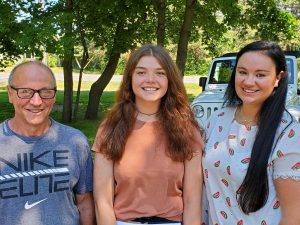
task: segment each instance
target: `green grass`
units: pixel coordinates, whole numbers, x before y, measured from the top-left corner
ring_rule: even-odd
[[[77,122],[68,123],[67,125],[74,127],[82,131],[88,138],[90,144],[92,144],[99,124],[103,117],[105,111],[112,106],[115,96],[116,92],[119,87],[119,82],[110,82],[106,88],[101,98],[99,109],[99,114],[98,119],[94,120],[84,120],[84,115],[88,101],[88,96],[90,88],[92,82],[82,82],[78,118]],[[8,101],[7,93],[6,88],[4,84],[0,84],[0,123],[4,120],[13,116],[14,111],[12,105]],[[58,89],[56,100],[56,104],[52,111],[51,115],[56,121],[61,121],[61,111],[63,100],[63,81],[57,81]],[[189,99],[191,101],[201,92],[201,88],[196,84],[192,84],[188,83],[190,84],[185,84]],[[74,82],[73,90],[77,90],[77,82]],[[73,98],[75,102],[76,91],[73,91]]]

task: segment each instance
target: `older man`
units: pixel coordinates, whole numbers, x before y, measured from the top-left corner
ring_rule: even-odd
[[[55,78],[51,70],[45,65],[37,61],[30,61],[17,65],[11,72],[8,84],[8,93],[9,101],[13,104],[15,112],[13,118],[7,120],[0,124],[0,225],[87,225],[94,224],[94,207],[92,193],[92,160],[89,145],[85,136],[77,130],[59,123],[49,117],[51,111],[55,102],[56,88]]]

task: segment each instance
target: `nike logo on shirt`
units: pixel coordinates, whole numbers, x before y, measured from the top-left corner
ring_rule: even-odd
[[[43,199],[39,201],[29,204],[28,201],[26,202],[24,208],[27,210],[33,207],[46,200],[48,198],[44,198],[46,199]]]

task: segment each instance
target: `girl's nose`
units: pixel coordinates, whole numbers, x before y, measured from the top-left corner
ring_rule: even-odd
[[[253,85],[255,82],[255,76],[251,75],[249,75],[245,77],[243,83],[249,85]]]
[[[154,74],[151,72],[150,71],[147,75],[147,82],[153,82],[155,79],[155,74]]]

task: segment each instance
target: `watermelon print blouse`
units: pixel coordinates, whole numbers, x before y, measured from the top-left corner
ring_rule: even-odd
[[[246,174],[253,144],[257,130],[257,126],[246,126],[238,123],[234,120],[234,116],[236,108],[224,108],[217,111],[211,116],[206,128],[206,138],[207,142],[203,159],[203,169],[206,194],[203,199],[203,205],[207,207],[203,212],[203,224],[218,225],[274,225],[279,224],[281,216],[280,202],[278,200],[273,181],[278,178],[291,178],[300,181],[300,125],[291,117],[289,113],[285,112],[279,127],[276,133],[275,142],[273,146],[273,152],[269,160],[268,167],[269,195],[265,206],[256,212],[246,215],[240,210],[235,196],[239,193],[239,188]]]

